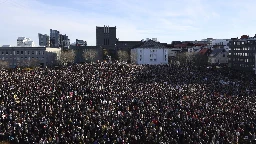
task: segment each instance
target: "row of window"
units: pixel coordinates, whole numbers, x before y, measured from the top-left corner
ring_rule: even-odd
[[[237,41],[233,42],[233,45],[243,45],[247,43],[248,44],[255,44],[256,42],[255,40],[248,40],[247,42],[243,41]]]
[[[235,58],[233,59],[229,58],[229,61],[238,62],[254,62],[254,59],[247,59],[239,58]]]
[[[158,60],[156,59],[150,59],[151,62],[156,61]],[[165,58],[165,61],[167,61],[167,58]],[[141,57],[140,60],[141,61],[142,61]]]
[[[233,64],[234,67],[239,67],[250,68],[254,68],[254,65],[242,64]]]
[[[242,48],[235,48],[232,50],[255,50],[255,47],[244,47]]]
[[[33,54],[40,55],[44,55],[44,51],[30,51],[32,52],[28,51],[2,51],[0,54],[3,55],[13,55],[11,54],[16,55],[31,55],[29,54],[35,55]]]
[[[233,55],[238,56],[254,56],[254,54],[252,53],[233,53]],[[229,55],[232,55],[232,53],[229,53]]]
[[[109,39],[104,39],[104,45],[109,45]]]
[[[15,59],[13,60],[27,59],[35,59],[33,58],[37,59],[42,60],[45,58],[43,57],[3,57],[0,59],[5,60],[10,60]]]
[[[249,53],[233,53],[234,55],[239,56],[249,56]],[[228,54],[231,55],[231,53]]]

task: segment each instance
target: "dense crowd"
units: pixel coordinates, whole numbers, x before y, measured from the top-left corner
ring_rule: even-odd
[[[14,143],[91,143],[95,144],[108,143],[165,143],[176,144],[239,143],[256,142],[256,123],[255,104],[256,86],[255,77],[225,69],[218,69],[196,68],[189,65],[182,66],[173,64],[169,65],[130,65],[117,63],[110,63],[79,64],[57,69],[38,69],[30,71],[0,71],[0,140],[10,141]]]

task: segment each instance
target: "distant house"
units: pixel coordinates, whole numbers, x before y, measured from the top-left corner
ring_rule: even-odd
[[[200,46],[196,46],[194,47],[188,48],[188,53],[198,53],[201,49],[201,47]]]
[[[171,57],[176,57],[178,53],[179,53],[183,50],[180,48],[169,48],[168,51],[168,56]]]
[[[168,64],[168,49],[167,47],[163,45],[158,42],[156,42],[152,40],[148,40],[144,42],[139,46],[132,49],[131,50],[131,61],[132,63],[141,64],[148,64],[152,65],[159,64]]]
[[[228,52],[223,48],[219,48],[221,49],[214,49],[210,55],[209,54],[208,62],[211,64],[227,64],[228,62]]]
[[[200,55],[209,56],[211,54],[212,50],[207,48],[203,48],[197,53]]]

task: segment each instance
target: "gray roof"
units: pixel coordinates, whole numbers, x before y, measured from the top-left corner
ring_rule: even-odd
[[[218,55],[218,54],[222,52],[226,52],[227,51],[223,48],[218,48],[220,49],[214,49],[210,55],[210,56],[214,57]]]
[[[136,47],[137,48],[167,48],[167,47],[158,42],[156,42],[152,40],[148,40],[148,41],[143,42],[141,45]]]

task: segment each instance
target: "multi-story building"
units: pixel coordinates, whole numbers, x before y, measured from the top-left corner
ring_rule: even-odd
[[[212,41],[215,39],[211,38],[206,38],[208,39],[203,39],[200,41],[206,41],[207,45],[211,45],[210,46],[212,45]]]
[[[229,66],[232,68],[239,70],[252,71],[255,66],[255,60],[256,42],[256,38],[254,37],[240,37],[243,39],[233,38],[229,41],[229,52],[228,56]]]
[[[61,34],[59,35],[60,39],[59,41],[60,41],[59,47],[64,48],[65,47],[69,47],[70,45],[70,40],[66,34],[65,35]]]
[[[21,47],[0,47],[0,60],[5,61],[7,61],[10,67],[12,68],[18,66],[23,66],[38,65],[45,66],[46,59],[45,58],[45,53],[46,47],[30,47],[25,46]]]
[[[60,32],[59,31],[50,29],[50,47],[53,47],[58,48],[60,45]]]
[[[17,40],[17,46],[22,47],[34,47],[35,46],[34,41],[33,42],[30,38],[22,37],[18,37]]]
[[[168,48],[158,42],[156,42],[152,40],[147,40],[139,46],[135,48],[131,49],[131,62],[138,64],[152,64],[150,65],[159,64],[167,64],[168,62]]]
[[[78,46],[87,46],[87,42],[83,40],[80,40],[76,39],[75,45]]]
[[[96,46],[99,46],[105,49],[115,49],[115,45],[117,40],[116,35],[116,25],[115,27],[111,27],[107,26],[104,25],[104,27],[100,27],[96,26]]]
[[[231,39],[213,39],[211,45],[214,46],[227,46],[230,40]]]
[[[59,61],[61,49],[60,48],[32,47],[24,46],[26,47],[17,46],[13,47],[13,46],[6,47],[2,46],[4,47],[0,47],[0,61],[4,61],[7,62],[10,68],[20,67],[37,66],[45,67],[46,66],[51,66],[57,64],[58,59]]]
[[[45,34],[38,33],[39,42],[39,46],[43,46],[50,47],[50,39],[49,35]]]
[[[50,29],[50,47],[55,48],[60,48],[58,47],[64,48],[68,48],[70,45],[70,40],[66,34],[62,35],[64,34],[59,34],[61,33],[57,30],[54,30]]]

